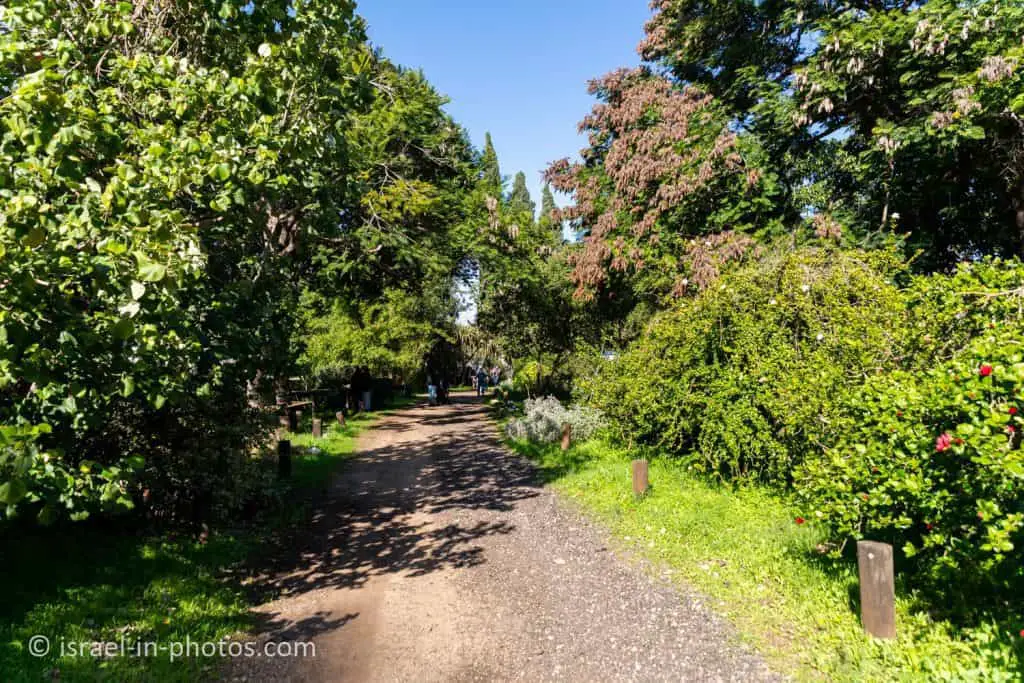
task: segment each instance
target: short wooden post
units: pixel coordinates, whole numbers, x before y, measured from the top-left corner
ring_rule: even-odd
[[[344,411],[336,411],[336,418],[340,427],[344,428],[346,425],[346,420],[345,416]]]
[[[643,459],[632,460],[632,481],[634,495],[641,496],[647,492],[649,484],[648,475],[648,461]]]
[[[562,427],[561,446],[561,450],[565,451],[568,450],[571,444],[571,439],[572,427],[570,423],[565,423]]]
[[[291,440],[282,440],[278,442],[278,475],[280,479],[285,479],[290,478],[292,470]]]
[[[893,550],[891,545],[872,541],[858,541],[857,546],[860,583],[860,596],[863,627],[869,635],[879,638],[896,638]]]
[[[296,409],[296,423],[294,431],[298,432],[300,430],[301,426],[303,411],[300,409]]]
[[[322,434],[322,420],[318,418],[313,418],[312,423],[312,434],[314,438],[321,438]]]
[[[288,430],[292,432],[298,432],[298,411],[289,407],[288,412]]]

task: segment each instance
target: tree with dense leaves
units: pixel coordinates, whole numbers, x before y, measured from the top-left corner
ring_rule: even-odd
[[[698,85],[723,101],[730,110],[734,128],[756,136],[781,176],[788,203],[786,214],[824,215],[857,237],[893,231],[910,232],[909,247],[926,251],[921,265],[940,267],[978,253],[1024,253],[1024,122],[1024,76],[1019,66],[1024,57],[1018,28],[1024,17],[1024,6],[992,0],[906,2],[832,3],[818,2],[752,3],[746,0],[721,0],[710,5],[689,0],[657,0],[640,55],[666,67],[677,82]]]
[[[493,192],[495,197],[500,198],[503,193],[504,180],[501,174],[498,158],[491,135],[488,131],[485,136],[485,144],[483,154],[481,161],[481,175],[484,186],[490,191]]]
[[[731,129],[728,110],[707,93],[693,86],[679,88],[649,69],[619,70],[591,83],[590,89],[601,101],[580,125],[589,135],[590,146],[579,163],[555,162],[545,176],[555,189],[572,194],[575,204],[554,212],[556,220],[567,219],[586,232],[582,250],[572,256],[578,297],[590,298],[609,281],[610,273],[630,271],[642,289],[658,294],[682,295],[690,285],[707,286],[724,262],[741,257],[752,244],[750,235],[776,229],[775,177],[762,164],[764,153],[755,140],[739,136]]]
[[[189,506],[199,515],[240,504],[253,480],[251,453],[266,433],[249,400],[262,379],[286,376],[294,368],[296,315],[300,298],[328,313],[342,297],[368,296],[378,303],[355,318],[369,327],[417,308],[406,297],[425,279],[441,284],[458,257],[438,250],[442,232],[462,217],[460,187],[476,191],[474,156],[461,130],[439,111],[444,101],[417,76],[389,66],[370,50],[353,2],[104,3],[86,7],[50,0],[26,0],[4,7],[0,32],[0,386],[0,517],[29,511],[43,521],[133,505],[145,496],[148,505]],[[394,282],[404,282],[405,292],[392,293]]]
[[[544,183],[542,190],[541,207],[539,220],[542,225],[549,226],[561,233],[561,224],[553,218],[553,213],[557,208],[553,194],[549,183]]]
[[[508,199],[508,204],[510,211],[517,213],[527,213],[531,216],[535,215],[536,205],[532,199],[526,184],[526,174],[520,171],[516,175],[514,180],[513,187]]]

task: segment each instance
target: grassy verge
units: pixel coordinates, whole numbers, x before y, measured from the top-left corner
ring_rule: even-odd
[[[6,587],[0,605],[0,681],[11,682],[52,680],[193,681],[214,675],[219,662],[214,658],[187,656],[171,660],[170,643],[212,643],[253,626],[245,592],[231,577],[231,569],[259,550],[267,534],[306,518],[311,500],[323,489],[340,463],[355,452],[356,437],[386,411],[351,418],[344,429],[324,418],[324,438],[314,441],[308,433],[308,417],[303,434],[294,435],[293,475],[283,491],[281,509],[269,511],[261,523],[229,532],[214,532],[202,541],[193,534],[171,533],[159,535],[118,525],[82,524],[50,529],[26,528],[0,530],[0,585]],[[74,655],[70,649],[81,643],[122,643],[152,642],[165,647],[153,657],[122,656],[100,657]],[[31,636],[45,636],[51,645],[48,655],[39,658],[28,652]]]
[[[637,501],[630,490],[629,457],[624,450],[593,442],[576,446],[564,453],[557,447],[512,441],[511,447],[537,462],[546,480],[610,528],[626,547],[672,570],[674,576],[710,597],[712,606],[735,625],[739,633],[780,671],[804,680],[952,680],[1007,681],[1024,679],[1024,638],[1006,624],[963,629],[930,618],[904,586],[897,587],[899,639],[887,642],[869,640],[861,631],[857,607],[858,589],[855,563],[827,559],[817,550],[826,534],[811,521],[798,526],[793,508],[776,494],[759,488],[734,489],[715,486],[692,476],[678,461],[655,459],[650,463],[651,492]]]

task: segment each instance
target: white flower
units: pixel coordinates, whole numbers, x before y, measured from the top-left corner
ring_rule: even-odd
[[[777,303],[776,298],[775,300],[774,298],[770,300],[769,304],[772,305],[776,305]]]
[[[271,46],[267,43],[262,43],[258,48],[257,52],[261,57],[265,58],[269,58],[272,54],[272,50]]]
[[[825,336],[821,333],[819,333],[816,338],[818,342],[819,342],[823,341],[824,337]]]
[[[806,284],[804,284],[801,289],[802,289],[802,292],[807,293],[810,291],[810,286]]]

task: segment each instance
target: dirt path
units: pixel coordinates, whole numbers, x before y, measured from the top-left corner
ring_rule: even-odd
[[[277,562],[265,586],[282,596],[258,609],[267,621],[264,640],[313,640],[316,657],[238,660],[232,677],[254,681],[658,681],[747,681],[773,678],[762,662],[739,647],[728,631],[700,602],[654,580],[607,549],[605,534],[582,519],[535,482],[531,466],[502,448],[482,407],[465,394],[452,406],[407,408],[383,420],[361,440],[360,456],[344,469],[308,531]]]

